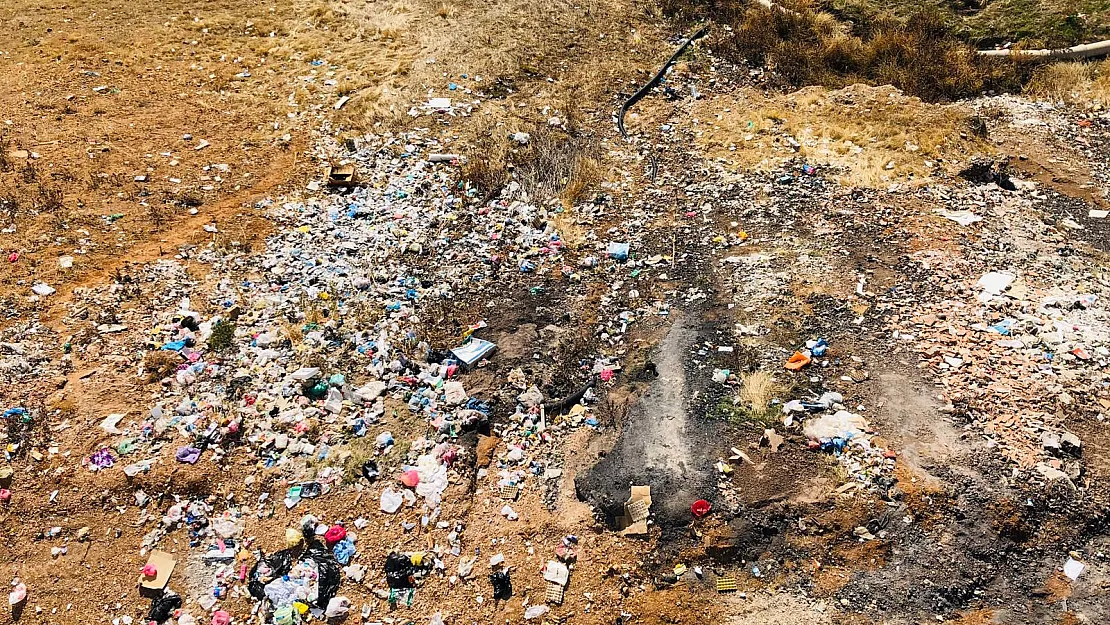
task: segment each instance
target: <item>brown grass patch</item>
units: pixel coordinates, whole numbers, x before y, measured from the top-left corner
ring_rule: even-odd
[[[776,387],[773,375],[769,372],[760,370],[742,376],[742,385],[740,393],[740,398],[743,403],[750,407],[753,411],[762,412],[766,411],[775,392]]]
[[[842,21],[809,0],[787,0],[775,8],[740,1],[706,2],[699,0],[668,0],[666,10],[671,14],[706,17],[730,26],[730,30],[718,29],[709,41],[718,54],[732,61],[771,68],[773,82],[789,88],[817,84],[836,88],[859,82],[893,85],[903,91],[930,101],[946,101],[977,96],[987,89],[1016,90],[1026,76],[1015,61],[981,56],[957,35],[941,13],[923,8],[903,21],[885,13],[853,12],[850,21]]]
[[[166,378],[173,374],[177,367],[183,362],[180,356],[175,352],[158,350],[149,352],[145,355],[143,361],[143,369],[146,374],[146,381],[149,383],[157,382]]]
[[[788,95],[767,95],[753,89],[742,90],[729,100],[711,100],[700,103],[695,111],[699,118],[710,121],[698,140],[713,156],[724,158],[740,168],[772,170],[795,158],[800,158],[813,165],[826,165],[838,169],[843,183],[877,187],[887,186],[892,182],[924,182],[942,167],[954,168],[971,153],[989,151],[989,143],[969,131],[970,111],[958,105],[927,105],[892,88],[856,85],[842,90],[829,91],[821,87],[810,87]]]
[[[567,208],[580,201],[602,181],[602,171],[594,146],[581,136],[546,124],[526,122],[511,130],[501,125],[491,125],[478,135],[472,155],[462,167],[460,176],[465,184],[475,189],[484,202],[495,196],[511,181],[519,183],[524,191],[538,201],[559,197]],[[527,137],[522,143],[517,137]]]
[[[1110,59],[1099,62],[1090,62],[1076,61],[1056,63],[1040,68],[1026,87],[1026,93],[1032,96],[1059,102],[1093,108],[1104,108],[1110,104]]]

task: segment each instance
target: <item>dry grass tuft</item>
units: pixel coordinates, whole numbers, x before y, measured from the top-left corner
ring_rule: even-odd
[[[146,375],[146,381],[149,383],[157,382],[168,377],[173,374],[177,367],[183,362],[180,356],[175,352],[158,350],[149,352],[145,355],[143,361],[143,369]]]
[[[767,411],[776,388],[773,375],[766,371],[760,370],[741,376],[742,385],[739,399],[754,412],[761,413]]]
[[[460,172],[463,182],[477,190],[483,202],[495,196],[511,181],[519,183],[524,191],[538,200],[560,198],[565,206],[572,206],[580,201],[602,181],[602,171],[594,147],[583,138],[565,130],[538,123],[527,123],[512,131],[502,126],[490,126],[478,134],[473,158],[469,159]],[[517,132],[529,135],[527,141],[522,143],[512,138]]]
[[[578,159],[572,166],[572,171],[560,196],[565,209],[569,209],[583,201],[589,191],[596,188],[602,182],[602,168],[599,162],[594,158],[586,156]]]
[[[1033,96],[1057,102],[1085,106],[1104,107],[1110,104],[1110,59],[1095,63],[1076,61],[1056,63],[1040,68],[1027,86],[1026,92]]]

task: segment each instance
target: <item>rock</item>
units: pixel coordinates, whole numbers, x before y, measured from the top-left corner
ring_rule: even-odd
[[[482,436],[479,440],[476,449],[477,462],[476,460],[477,467],[481,468],[490,466],[495,450],[501,442],[501,438],[490,436]]]
[[[1078,454],[1081,448],[1082,444],[1081,440],[1073,433],[1065,431],[1059,438],[1063,451],[1074,454]]]

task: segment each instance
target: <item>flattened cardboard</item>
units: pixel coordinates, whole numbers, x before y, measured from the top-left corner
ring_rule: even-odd
[[[644,535],[648,533],[647,517],[651,502],[650,486],[632,486],[629,500],[625,503],[625,514],[617,520],[622,530],[621,535]]]
[[[156,577],[150,580],[140,577],[140,586],[145,589],[152,590],[160,590],[165,588],[176,563],[171,554],[160,550],[152,550],[148,558],[147,564],[152,564],[156,567],[157,573]]]

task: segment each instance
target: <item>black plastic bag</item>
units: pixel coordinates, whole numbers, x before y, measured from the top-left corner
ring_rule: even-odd
[[[146,621],[160,624],[170,619],[175,611],[182,606],[182,600],[180,596],[175,593],[168,592],[153,600]]]
[[[318,588],[317,599],[314,605],[322,609],[326,607],[328,602],[337,594],[341,581],[341,567],[331,551],[323,543],[305,534],[309,541],[303,553],[296,547],[276,552],[268,557],[262,557],[252,568],[249,574],[248,591],[256,600],[266,600],[265,586],[275,579],[288,573],[298,561],[311,560],[316,564],[318,573]],[[258,570],[264,562],[270,569],[269,575],[263,577]]]
[[[341,582],[341,568],[332,551],[327,548],[323,543],[313,538],[309,543],[307,549],[301,559],[314,561],[317,565],[318,575],[318,592],[315,604],[318,608],[324,609],[332,598],[336,596]]]
[[[493,586],[493,596],[494,600],[508,600],[512,595],[512,587],[510,577],[508,571],[493,572],[489,577],[490,581]]]
[[[294,547],[276,552],[267,557],[262,555],[250,570],[248,578],[248,590],[252,597],[260,601],[267,599],[264,590],[265,585],[274,579],[283,576],[291,570],[297,558],[298,548]],[[263,578],[258,570],[263,563],[270,569],[270,574]]]
[[[414,578],[415,570],[409,557],[400,553],[395,552],[388,555],[385,564],[385,569],[387,584],[390,589],[404,589],[415,587]]]
[[[372,460],[367,460],[362,466],[362,474],[367,480],[372,482],[376,480],[380,474],[378,466],[376,462]]]

